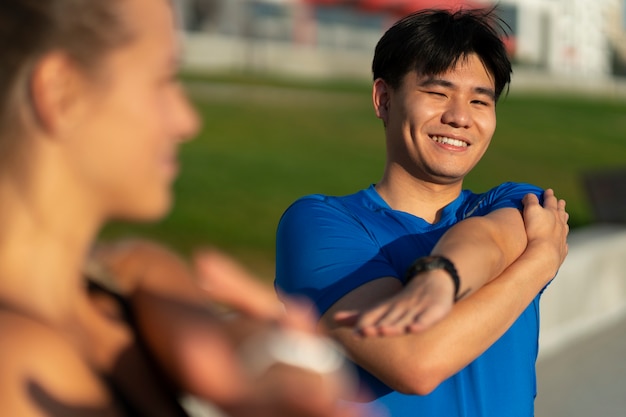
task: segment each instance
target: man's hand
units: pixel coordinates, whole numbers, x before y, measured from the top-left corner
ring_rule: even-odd
[[[353,326],[358,333],[364,336],[392,336],[424,330],[446,316],[454,304],[454,285],[447,272],[443,270],[434,270],[423,272],[416,276],[400,292],[369,310],[360,312],[356,311],[343,311],[336,314],[335,319],[339,324]]]
[[[523,198],[524,209],[523,214],[528,240],[525,256],[531,253],[536,254],[536,258],[544,262],[547,272],[546,276],[554,277],[558,269],[563,262],[568,252],[567,236],[569,232],[568,220],[570,215],[565,211],[566,204],[565,200],[557,200],[553,190],[547,189],[544,193],[544,202],[542,207],[535,195],[529,194]]]

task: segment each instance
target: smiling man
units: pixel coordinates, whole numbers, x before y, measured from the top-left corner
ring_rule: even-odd
[[[482,194],[463,189],[463,180],[484,155],[496,128],[496,102],[510,79],[511,65],[500,37],[498,22],[488,11],[424,11],[405,17],[387,31],[377,45],[373,62],[373,102],[376,115],[384,124],[387,158],[382,180],[357,193],[340,197],[313,195],[301,198],[289,207],[281,219],[277,235],[276,291],[304,296],[312,300],[321,316],[320,324],[343,345],[358,368],[364,392],[373,400],[362,405],[368,412],[394,416],[534,416],[535,364],[538,349],[539,295],[554,275],[567,254],[567,216],[564,200],[557,200],[552,190],[543,191],[529,184],[504,183]]]

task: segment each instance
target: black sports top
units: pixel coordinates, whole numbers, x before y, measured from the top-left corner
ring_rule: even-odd
[[[127,300],[97,280],[88,279],[88,293],[109,296],[119,304],[124,319],[132,330],[134,334],[136,343],[132,348],[121,354],[111,375],[102,375],[102,379],[109,389],[115,401],[115,405],[126,417],[190,417],[179,401],[179,394],[170,381],[159,367],[151,354],[144,344]]]

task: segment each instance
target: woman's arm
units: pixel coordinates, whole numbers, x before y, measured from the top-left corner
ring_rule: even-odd
[[[208,255],[198,255],[199,274],[206,274],[203,286],[210,284],[214,291],[205,292],[198,283],[196,271],[182,258],[163,246],[148,241],[129,241],[111,245],[103,245],[95,250],[94,257],[110,271],[119,287],[119,292],[129,299],[137,323],[144,339],[161,366],[183,391],[208,400],[236,415],[255,409],[258,415],[285,415],[338,416],[349,415],[349,410],[341,410],[335,407],[335,401],[341,390],[336,384],[335,376],[320,378],[320,373],[287,363],[272,366],[259,373],[253,373],[241,356],[244,344],[250,357],[250,347],[259,349],[252,351],[255,360],[277,359],[263,351],[268,336],[278,329],[312,333],[316,322],[306,313],[285,315],[280,303],[268,293],[260,293],[263,302],[253,296],[262,284],[248,282],[253,276],[226,255],[213,251]],[[231,301],[240,309],[250,314],[225,315],[215,309],[210,294],[222,293],[218,301]],[[296,396],[302,386],[307,386],[308,396]],[[229,290],[238,291],[237,295],[228,295]],[[216,265],[206,265],[215,260]]]

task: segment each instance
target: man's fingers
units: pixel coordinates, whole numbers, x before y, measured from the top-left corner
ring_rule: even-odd
[[[539,204],[539,201],[537,196],[533,194],[526,194],[522,200],[522,202],[525,208],[527,208],[530,206],[534,205]]]
[[[565,219],[566,222],[569,218],[569,214],[566,210],[566,201],[562,199],[561,198],[558,202],[558,204],[557,209],[561,212]]]
[[[431,306],[423,311],[417,316],[416,316],[414,321],[416,324],[413,331],[420,331],[430,327],[445,317],[451,310],[453,306],[452,301],[449,305],[445,306],[440,304]]]
[[[356,310],[351,310],[349,311],[340,311],[335,314],[334,317],[335,322],[340,325],[352,327],[356,325],[360,316],[360,312]]]
[[[393,336],[410,333],[416,333],[425,329],[431,326],[446,316],[452,307],[452,303],[450,306],[431,305],[411,308],[412,309],[397,310],[403,314],[395,313],[388,311],[382,317],[378,311],[378,315],[365,318],[365,316],[357,311],[345,311],[337,313],[334,317],[336,322],[341,325],[354,327],[356,332],[365,337],[388,336]]]
[[[551,189],[547,189],[544,193],[544,203],[543,205],[545,208],[556,209],[558,208],[558,201],[553,190]]]
[[[382,306],[364,313],[355,310],[345,311],[340,311],[334,315],[335,322],[340,325],[354,327],[355,332],[367,337],[378,336],[387,336],[400,334],[404,333],[404,330],[410,321],[408,314],[412,314],[406,310],[389,308],[386,306]]]
[[[367,335],[371,335],[386,334],[381,329],[391,326],[396,322],[398,318],[397,313],[393,311],[393,308],[385,305],[379,307],[361,314],[361,315],[356,325],[356,330]]]

